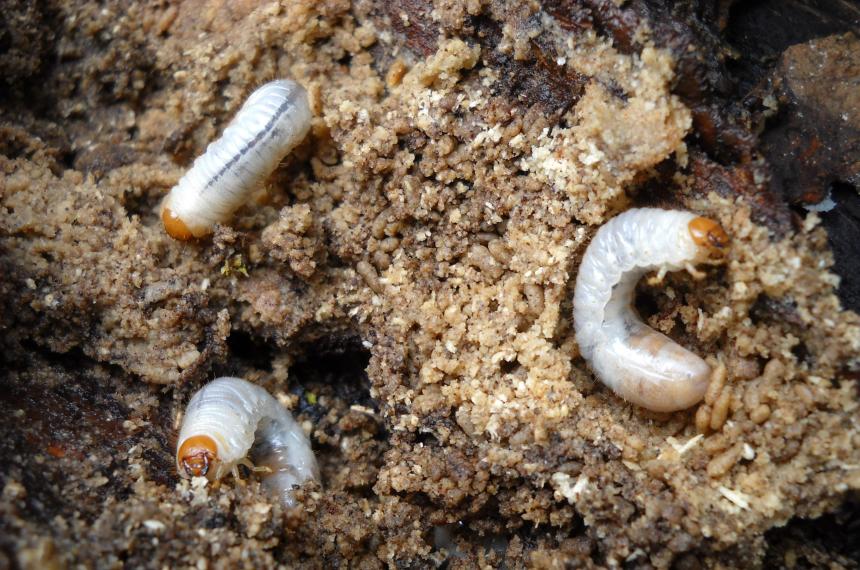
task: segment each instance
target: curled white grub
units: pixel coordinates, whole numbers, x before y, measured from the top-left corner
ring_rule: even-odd
[[[689,212],[647,208],[629,210],[611,220],[599,229],[589,246],[580,265],[573,299],[576,336],[581,353],[599,379],[625,400],[653,411],[667,412],[685,409],[703,399],[712,370],[703,359],[643,323],[633,306],[636,283],[644,274],[657,270],[659,280],[668,272],[685,269],[698,278],[704,276],[693,268],[698,263],[716,263],[722,260],[729,244],[729,237],[717,222]]]
[[[166,232],[176,239],[187,240],[211,234],[214,224],[227,222],[235,211],[243,205],[260,185],[275,169],[283,158],[304,139],[310,129],[312,116],[306,91],[302,86],[292,80],[277,80],[264,85],[252,93],[219,139],[209,145],[205,153],[196,159],[192,167],[173,188],[162,204],[161,216]]]
[[[285,506],[294,506],[293,487],[310,479],[319,480],[318,466],[307,436],[285,408],[263,388],[239,378],[223,377],[212,381],[197,392],[188,404],[180,431],[176,456],[177,470],[182,477],[203,476],[214,482],[230,472],[237,476],[240,463],[261,472],[264,486],[279,498]]]

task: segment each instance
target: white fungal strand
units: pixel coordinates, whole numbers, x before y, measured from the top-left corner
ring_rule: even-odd
[[[696,263],[716,263],[723,259],[730,239],[717,222],[688,212],[643,208],[630,210],[614,218],[600,228],[587,249],[579,269],[573,301],[576,336],[580,351],[599,379],[627,401],[654,411],[668,412],[688,408],[703,399],[712,370],[703,359],[643,323],[633,306],[636,283],[644,274],[656,270],[660,280],[666,272],[686,269],[697,278],[703,276],[694,269]]]
[[[286,155],[304,139],[310,129],[312,116],[306,91],[300,84],[289,80],[278,80],[266,84],[252,93],[219,139],[209,145],[205,153],[196,159],[192,167],[169,193],[162,206],[162,220],[168,234],[177,239],[186,240],[210,234],[215,224],[227,222],[235,211],[243,205]]]
[[[262,473],[264,486],[279,497],[285,506],[294,506],[292,487],[311,479],[318,480],[318,466],[307,436],[285,408],[263,388],[239,378],[223,377],[215,380],[203,387],[193,396],[186,410],[178,440],[176,459],[178,471],[182,477],[205,476],[213,482],[231,472],[238,476],[238,465],[242,464]],[[251,465],[251,458],[257,463]]]

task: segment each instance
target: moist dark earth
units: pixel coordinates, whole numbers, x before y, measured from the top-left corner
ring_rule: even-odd
[[[857,567],[860,563],[858,382],[860,375],[860,5],[846,0],[558,0],[310,1],[61,2],[0,0],[0,535],[0,568],[276,568]],[[699,280],[671,273],[662,284],[640,283],[635,304],[647,323],[708,360],[718,371],[702,404],[674,415],[648,412],[623,402],[593,377],[574,341],[570,296],[582,255],[597,228],[617,213],[636,206],[688,209],[719,221],[733,239],[728,261]],[[203,383],[222,375],[241,376],[268,389],[291,410],[311,438],[323,477],[297,491],[297,508],[284,510],[249,472],[214,485],[179,477],[174,462],[175,438],[183,407]],[[185,243],[167,237],[158,218],[160,201],[256,87],[276,77],[291,77],[307,88],[315,117],[311,132],[243,209],[206,239]]]

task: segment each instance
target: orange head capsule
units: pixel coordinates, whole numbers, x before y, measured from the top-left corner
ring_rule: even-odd
[[[195,237],[184,221],[175,214],[170,208],[165,206],[162,209],[161,217],[166,231],[172,238],[185,241],[192,239]]]
[[[192,476],[206,476],[210,468],[217,459],[217,447],[213,439],[208,436],[202,435],[197,435],[189,438],[182,444],[177,454],[178,462],[187,475]]]
[[[730,242],[729,237],[718,222],[704,217],[695,217],[688,225],[691,236],[696,245],[706,250],[710,256],[722,256]]]

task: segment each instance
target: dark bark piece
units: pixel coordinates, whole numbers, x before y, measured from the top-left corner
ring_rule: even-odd
[[[762,161],[742,165],[726,166],[717,163],[701,152],[694,152],[690,158],[690,170],[694,177],[693,191],[703,196],[712,191],[723,197],[732,198],[742,195],[751,207],[753,220],[773,230],[776,235],[782,235],[792,227],[792,215],[784,203],[775,198],[768,185],[769,171],[767,164]]]
[[[657,46],[670,50],[676,58],[676,82],[673,90],[690,107],[693,114],[695,136],[708,152],[723,162],[751,159],[755,140],[744,123],[727,110],[727,97],[733,93],[733,85],[726,70],[725,61],[728,50],[718,33],[726,21],[731,1],[674,3],[663,0],[633,0],[620,6],[610,0],[545,0],[542,4],[543,9],[557,20],[561,26],[574,32],[592,28],[612,38],[616,48],[625,53],[635,53],[643,47],[636,36],[645,25],[651,30],[651,38]]]
[[[498,48],[502,35],[500,23],[488,17],[481,17],[476,20],[476,35],[482,47],[482,58],[488,66],[498,70],[500,79],[494,87],[495,93],[508,99],[512,105],[521,104],[526,107],[540,105],[549,114],[562,114],[579,100],[588,81],[587,77],[577,73],[557,63],[557,55],[549,44],[538,37],[530,42],[531,57],[520,60],[509,54],[502,53]]]
[[[784,203],[800,205],[817,204],[828,198],[832,190],[836,207],[822,216],[835,259],[834,271],[842,278],[837,294],[847,309],[860,310],[860,201],[856,189],[860,182],[860,47],[860,40],[853,32],[811,41],[788,48],[782,55],[774,72],[773,87],[780,110],[761,137],[760,149],[772,167],[771,189]]]
[[[860,29],[860,4],[852,0],[758,0],[739,2],[733,7],[726,32],[727,39],[735,49],[739,57],[730,62],[729,67],[738,80],[740,93],[746,93],[768,75],[784,50],[793,45],[804,43],[813,39]]]
[[[402,38],[406,47],[418,56],[428,56],[435,52],[438,44],[439,26],[431,19],[432,3],[421,0],[389,0],[381,3],[377,16],[385,19],[387,24],[382,28],[388,28]]]
[[[775,93],[780,103],[780,112],[773,126],[762,135],[761,149],[775,170],[773,189],[788,203],[815,204],[824,199],[832,182],[841,181],[856,185],[860,183],[860,70],[860,39],[850,33],[812,41],[786,49],[781,58],[774,76]]]
[[[470,35],[481,45],[481,59],[486,66],[496,69],[500,80],[493,86],[494,94],[510,101],[512,107],[521,105],[527,108],[539,104],[547,114],[561,114],[575,103],[583,92],[588,78],[557,63],[557,55],[551,45],[539,36],[530,41],[531,51],[528,57],[519,58],[498,49],[502,39],[502,26],[508,24],[519,31],[529,26],[527,10],[503,5],[498,10],[499,14],[484,14],[470,18],[466,25],[466,36]],[[431,18],[432,3],[409,0],[402,2],[392,0],[383,2],[375,14],[377,20],[387,25],[415,56],[429,56],[437,50],[439,37],[447,33],[456,34],[459,30],[448,29]]]

